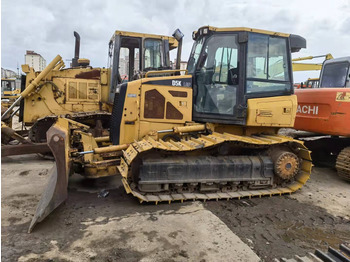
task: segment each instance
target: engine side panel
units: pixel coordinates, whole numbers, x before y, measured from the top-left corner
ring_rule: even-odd
[[[24,98],[23,113],[23,120],[27,125],[31,125],[40,118],[53,115],[65,115],[73,114],[77,112],[111,111],[110,107],[107,103],[108,89],[109,83],[108,81],[109,69],[89,68],[73,68],[75,69],[54,70],[42,81],[38,85],[37,90],[31,95]],[[27,75],[26,82],[27,87],[35,77],[38,72],[31,71]]]
[[[120,144],[131,143],[136,139],[141,139],[146,136],[153,136],[156,140],[158,136],[157,131],[171,129],[177,126],[182,126],[187,122],[192,121],[192,99],[191,76],[186,74],[186,76],[154,77],[130,82],[120,91],[123,97],[118,99],[118,104],[121,100],[120,106],[113,109],[112,116],[111,135],[113,144]],[[118,119],[118,124],[112,122]],[[115,136],[119,135],[119,139]]]
[[[294,123],[297,106],[297,99],[295,95],[289,96],[281,96],[264,98],[260,98],[248,99],[247,106],[248,104],[248,109],[247,126],[252,126],[275,127],[292,127]]]

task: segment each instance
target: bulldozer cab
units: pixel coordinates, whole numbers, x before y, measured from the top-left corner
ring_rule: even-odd
[[[2,97],[7,96],[14,96],[18,94],[20,89],[20,81],[16,79],[4,78],[2,78],[1,81],[1,93]]]
[[[350,87],[350,57],[343,57],[341,58],[333,59],[325,61],[320,75],[320,88],[339,88]]]
[[[187,70],[193,77],[193,90],[194,94],[193,105],[193,121],[246,125],[246,118],[247,99],[288,95],[293,94],[293,85],[291,59],[291,51],[298,51],[306,46],[306,40],[299,36],[245,28],[225,28],[203,27],[193,33],[194,44],[190,56]]]
[[[1,79],[1,85],[2,91],[14,91],[15,89],[15,79]]]
[[[117,86],[123,83],[144,77],[145,73],[149,71],[155,71],[171,69],[170,58],[170,51],[178,47],[178,41],[173,37],[158,35],[120,31],[116,31],[109,42],[108,66],[111,70],[111,83],[110,98],[112,102]]]
[[[1,79],[1,92],[2,98],[4,95],[8,95],[12,93],[15,89],[15,80],[13,79]]]

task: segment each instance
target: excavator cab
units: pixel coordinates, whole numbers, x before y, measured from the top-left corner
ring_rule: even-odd
[[[193,33],[194,44],[191,53],[188,65],[188,71],[193,77],[193,121],[246,125],[247,105],[247,99],[290,95],[293,94],[293,85],[290,50],[296,45],[301,47],[305,44],[305,40],[298,36],[267,32],[262,32],[258,30],[247,30],[243,28],[226,28],[220,29],[212,27],[203,27]]]
[[[350,87],[350,57],[343,57],[341,58],[333,59],[325,61],[320,75],[320,88],[339,88]]]

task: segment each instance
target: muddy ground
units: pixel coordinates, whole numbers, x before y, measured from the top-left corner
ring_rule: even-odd
[[[30,235],[26,232],[48,177],[48,169],[52,166],[52,161],[42,160],[36,156],[2,158],[1,196],[2,200],[2,232],[1,241],[2,261],[194,261],[270,261],[274,258],[290,258],[297,254],[302,256],[316,248],[325,249],[327,245],[336,246],[340,243],[350,241],[350,183],[342,181],[336,176],[335,171],[329,168],[314,168],[312,178],[302,190],[291,196],[257,198],[240,200],[178,203],[153,205],[141,204],[131,196],[126,194],[117,178],[106,178],[90,183],[75,175],[70,179],[69,199],[43,222],[38,224]],[[103,189],[108,189],[109,195],[105,198],[98,198],[98,192]]]

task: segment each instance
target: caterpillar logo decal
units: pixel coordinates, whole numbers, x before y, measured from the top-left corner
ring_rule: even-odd
[[[337,92],[336,97],[336,101],[346,102],[350,102],[350,92]]]
[[[318,115],[319,108],[317,107],[319,106],[303,105],[304,106],[298,105],[297,112],[297,113],[310,114],[314,115]]]

